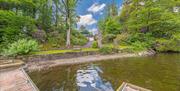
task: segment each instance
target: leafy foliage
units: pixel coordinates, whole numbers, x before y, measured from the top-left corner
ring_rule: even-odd
[[[179,1],[177,0],[132,0],[128,3],[124,3],[123,7],[119,16],[110,17],[106,17],[105,20],[101,20],[99,23],[99,29],[103,32],[103,36],[107,36],[108,34],[112,34],[116,35],[116,37],[113,42],[117,45],[119,45],[132,46],[131,50],[135,51],[144,50],[151,48],[160,51],[179,51],[179,41],[175,40],[173,36],[177,36],[176,34],[180,32],[180,13],[173,12],[173,8],[180,5]],[[108,38],[104,37],[103,37],[103,40],[105,40]],[[107,39],[109,40],[111,40],[111,39]]]
[[[0,9],[5,10],[11,10],[15,9],[13,10],[17,13],[16,14],[28,16],[34,16],[34,11],[36,7],[34,2],[32,1],[34,0],[0,0]],[[23,11],[21,13],[17,12],[19,11]]]
[[[100,48],[99,52],[100,50],[100,53],[105,54],[111,54],[113,51],[113,47],[111,46],[102,46],[104,47]]]
[[[0,39],[0,43],[9,42],[11,43],[12,42],[21,38],[26,37],[23,35],[27,35],[29,31],[30,33],[34,27],[34,21],[31,17],[17,16],[14,12],[8,11],[4,11],[0,10],[0,36],[1,34]]]
[[[4,50],[4,54],[8,56],[13,56],[22,55],[29,54],[31,52],[39,50],[38,49],[38,43],[36,41],[32,40],[22,39],[23,40],[18,40],[18,41],[13,43],[9,45],[8,44],[8,48]]]
[[[112,43],[116,37],[116,35],[112,34],[107,34],[103,36],[103,41],[102,39],[103,43]]]
[[[38,40],[38,42],[42,44],[42,49],[47,49],[61,48],[65,46],[65,42],[67,41],[67,36],[69,36],[68,40],[71,39],[71,43],[74,45],[82,45],[86,44],[87,40],[83,35],[75,30],[76,14],[74,7],[75,8],[78,1],[79,0],[0,0],[0,46],[4,46],[0,50],[5,49],[7,44],[8,45],[18,40],[27,39],[31,39]],[[73,31],[68,32],[69,29]]]
[[[81,46],[86,44],[88,41],[89,40],[78,31],[77,30],[73,30],[71,38],[71,41],[73,45],[81,45]]]
[[[168,40],[166,39],[159,39],[155,42],[157,42],[156,45],[156,50],[162,52],[174,51],[175,52],[180,52],[180,34],[176,34],[172,37],[173,38]]]
[[[98,48],[98,42],[97,41],[93,41],[92,46],[92,48]]]
[[[123,34],[118,34],[114,40],[114,43],[117,45],[127,45],[128,44],[128,40],[130,35],[127,33],[121,33]]]

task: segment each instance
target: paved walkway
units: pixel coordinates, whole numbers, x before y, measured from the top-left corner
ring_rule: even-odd
[[[21,69],[16,68],[14,69],[10,69],[2,71],[1,69],[0,74],[0,91],[35,91],[32,86],[30,82],[26,76]]]
[[[91,48],[92,46],[93,41],[89,41],[86,45],[83,46],[83,48]]]

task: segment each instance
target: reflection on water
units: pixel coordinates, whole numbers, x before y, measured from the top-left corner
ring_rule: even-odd
[[[127,82],[145,88],[150,89],[153,91],[180,91],[180,54],[161,54],[159,55],[147,57],[140,57],[124,58],[115,60],[111,60],[98,62],[90,63],[75,65],[70,65],[55,67],[48,70],[37,71],[29,73],[30,76],[35,83],[41,91],[83,91],[88,91],[87,89],[91,89],[89,90],[90,91],[94,91],[92,89],[102,89],[99,91],[102,91],[106,88],[111,89],[111,85],[112,86],[112,90],[116,90],[122,83],[123,82]]]
[[[100,73],[104,72],[99,68],[99,67],[91,65],[91,66],[86,69],[82,70],[81,68],[81,70],[77,70],[76,82],[78,87],[79,87],[79,91],[114,91],[110,83],[108,82],[103,82],[99,74]]]

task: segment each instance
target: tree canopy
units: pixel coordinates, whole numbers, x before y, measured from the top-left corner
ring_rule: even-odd
[[[160,50],[162,51],[179,51],[180,49],[178,46],[180,45],[180,40],[173,40],[174,36],[179,36],[180,30],[180,13],[178,12],[174,12],[173,9],[175,7],[180,6],[178,0],[130,0],[126,0],[123,5],[122,7],[123,7],[121,11],[120,10],[120,15],[117,15],[113,17],[106,17],[105,20],[101,20],[99,23],[99,29],[103,32],[104,36],[104,41],[108,41],[106,37],[110,34],[112,34],[116,36],[116,37],[112,36],[109,40],[114,40],[114,42],[117,42],[117,40],[121,40],[119,42],[120,45],[125,45],[123,44],[134,46],[141,45],[141,47],[150,48],[152,48],[159,51],[159,47],[165,46],[166,49]],[[173,50],[173,48],[169,49],[168,50],[168,46],[172,46],[169,44],[172,44],[177,47]],[[167,42],[167,41],[172,43],[168,44],[163,42]],[[162,42],[164,41],[162,40],[168,40],[166,41]]]

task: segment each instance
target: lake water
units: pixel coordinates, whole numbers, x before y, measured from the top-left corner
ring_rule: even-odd
[[[124,82],[132,83],[132,84],[140,86],[145,88],[150,89],[153,91],[180,91],[180,54],[158,54],[158,55],[146,57],[139,57],[123,58],[115,60],[110,60],[98,62],[75,65],[70,65],[55,67],[48,70],[36,71],[29,73],[30,76],[35,83],[41,91],[80,91],[80,89],[77,79],[78,81],[78,76],[77,76],[79,71],[89,70],[89,68],[95,69],[98,73],[98,81],[96,81],[101,83],[99,84],[104,84],[108,83],[108,86],[113,88],[114,91]],[[91,90],[87,90],[86,88],[86,91],[93,91]],[[100,87],[104,86],[106,85],[100,85],[102,86]],[[102,91],[106,91],[104,90],[102,89]],[[80,85],[84,86],[83,84]]]

